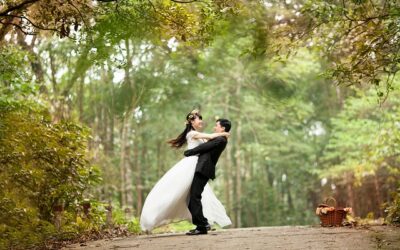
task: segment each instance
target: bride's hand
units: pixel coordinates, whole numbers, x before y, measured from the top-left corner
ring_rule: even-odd
[[[230,134],[229,132],[222,132],[222,136],[226,136],[224,137],[229,138]]]

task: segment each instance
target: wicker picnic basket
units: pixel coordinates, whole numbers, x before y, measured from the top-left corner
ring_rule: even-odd
[[[337,203],[335,199],[332,197],[330,197],[325,200],[325,203],[321,204],[318,205],[316,213],[320,216],[319,217],[321,222],[321,226],[325,227],[338,226],[343,226],[343,220],[345,219],[347,212],[344,208],[340,208],[336,207]],[[329,206],[327,203],[331,201],[334,203],[333,206]]]

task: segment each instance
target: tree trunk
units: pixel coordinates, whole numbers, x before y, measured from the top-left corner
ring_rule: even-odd
[[[19,45],[25,50],[29,52],[32,56],[33,60],[30,60],[32,70],[35,75],[37,84],[39,85],[39,89],[40,93],[48,93],[47,87],[44,83],[44,73],[42,65],[40,62],[40,57],[35,53],[33,49],[35,45],[35,42],[37,38],[37,36],[33,36],[32,40],[30,45],[27,44],[25,40],[26,39],[26,35],[21,32],[23,31],[17,30],[17,37],[18,45]]]
[[[346,179],[346,188],[348,200],[349,206],[352,207],[354,216],[356,215],[356,210],[354,205],[355,205],[354,199],[353,182],[353,178],[352,173],[348,172],[345,177]]]
[[[224,175],[225,199],[227,212],[228,214],[232,214],[232,208],[231,191],[232,163],[232,146],[228,140],[228,143],[226,149],[225,158],[225,162],[224,169],[225,167]],[[228,109],[230,100],[230,95],[226,95],[226,99],[225,103],[227,104],[225,107],[225,114],[229,114],[230,110]]]
[[[2,44],[7,43],[4,39],[5,37],[10,31],[13,27],[12,25],[8,24],[3,24],[1,28],[0,29],[0,41]],[[3,20],[4,23],[12,23],[14,18],[9,16],[7,18],[6,16]]]
[[[132,167],[130,163],[130,151],[131,149],[129,141],[130,141],[130,135],[132,131],[131,126],[133,121],[132,117],[135,109],[133,104],[127,110],[124,116],[123,122],[123,126],[121,144],[121,167],[122,199],[123,203],[122,206],[125,210],[127,218],[131,220],[133,209],[132,210],[133,203],[133,191]],[[126,50],[126,56],[127,64],[125,68],[125,73],[124,80],[125,84],[133,85],[133,82],[131,82],[130,71],[131,62],[132,56],[131,58],[130,44],[128,39],[125,40]]]
[[[286,173],[287,178],[286,179],[286,189],[288,197],[287,198],[288,206],[289,210],[294,211],[293,199],[292,197],[290,185],[290,181],[287,174]]]
[[[161,175],[162,171],[161,170],[161,164],[162,160],[161,155],[162,141],[157,141],[156,158],[157,156],[157,167],[156,165],[157,171],[156,169],[157,173],[157,179],[159,179]]]
[[[78,104],[79,116],[79,120],[82,124],[84,122],[83,119],[84,109],[83,111],[84,101],[84,79],[82,78],[79,84],[78,97]]]
[[[126,136],[126,118],[124,118],[121,124],[122,125],[121,130],[121,142],[120,161],[120,191],[121,195],[120,202],[121,207],[123,207],[127,204],[126,197],[126,186],[125,179],[126,175],[125,162],[124,162],[126,158],[126,149],[125,151],[127,141]]]
[[[115,101],[115,96],[114,85],[112,81],[112,77],[110,77],[109,78],[109,84],[111,99],[111,103],[108,107],[108,111],[109,121],[107,142],[106,151],[106,155],[111,156],[115,155],[114,154],[114,137],[115,117],[114,112],[115,108],[114,99]],[[107,70],[109,76],[112,76],[113,72],[109,66]]]
[[[235,158],[236,168],[236,201],[236,227],[241,227],[241,220],[242,206],[241,202],[242,190],[241,184],[242,178],[241,168],[245,167],[243,162],[242,141],[242,135],[241,126],[242,122],[240,112],[237,115],[238,118],[236,132]],[[240,111],[241,91],[241,84],[239,84],[238,84],[235,95],[236,99],[235,98],[236,109]],[[240,83],[240,79],[239,75],[237,81]]]
[[[146,163],[146,156],[147,150],[146,139],[143,134],[142,136],[141,145],[142,145],[141,152],[141,161],[138,160],[137,169],[137,179],[136,183],[137,201],[137,215],[140,216],[142,210],[143,202],[143,193],[142,174],[142,165],[144,166],[148,165]],[[136,148],[138,144],[136,144]]]
[[[130,139],[129,135],[131,132],[131,118],[132,112],[127,112],[123,120],[123,125],[121,143],[121,194],[122,198],[121,205],[126,211],[128,217],[132,217],[133,193],[132,174],[132,170],[130,162],[130,153],[131,149],[129,141]]]
[[[343,95],[341,89],[339,85],[336,85],[335,90],[336,88],[336,95],[339,107],[340,107],[340,109],[343,107],[344,101]]]
[[[375,173],[374,178],[374,184],[376,197],[377,203],[378,213],[379,217],[383,217],[382,208],[381,210],[382,201],[379,182],[378,175],[379,174]]]
[[[67,85],[63,90],[62,93],[63,96],[66,97],[69,95],[70,91],[79,78],[84,76],[85,73],[92,65],[93,60],[89,60],[89,52],[90,48],[85,48],[80,56],[77,61],[75,69],[70,79],[68,80]]]
[[[241,214],[242,210],[241,205],[241,197],[242,193],[241,188],[241,169],[243,166],[243,158],[241,148],[241,123],[240,119],[237,123],[236,136],[236,150],[235,154],[236,162],[236,210],[236,227],[241,227]]]

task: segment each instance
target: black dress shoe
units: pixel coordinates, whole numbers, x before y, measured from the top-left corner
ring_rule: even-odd
[[[187,235],[196,235],[207,234],[207,230],[203,231],[202,230],[194,229],[195,230],[190,230],[190,231],[185,234]]]
[[[207,231],[213,230],[212,229],[210,223],[209,225],[208,223],[205,227]],[[193,232],[198,229],[196,228],[188,231],[191,232]],[[201,231],[200,229],[199,231]]]

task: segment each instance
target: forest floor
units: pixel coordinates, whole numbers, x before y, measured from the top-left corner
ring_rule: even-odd
[[[368,226],[351,228],[345,227],[340,227],[324,228],[317,226],[282,226],[278,227],[264,227],[232,229],[225,229],[210,231],[207,235],[193,236],[188,236],[183,233],[170,233],[134,236],[123,238],[106,239],[78,244],[69,245],[63,249],[147,249],[151,250],[160,249],[253,249],[364,249],[400,249],[400,227],[384,226]]]

